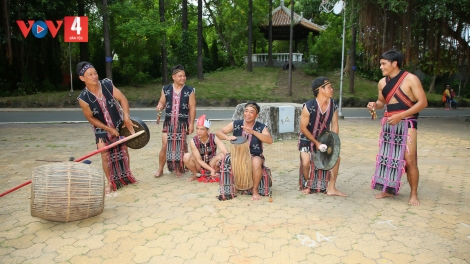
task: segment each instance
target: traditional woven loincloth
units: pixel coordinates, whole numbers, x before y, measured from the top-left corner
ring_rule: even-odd
[[[382,130],[379,139],[379,152],[376,158],[376,169],[371,181],[371,188],[394,195],[398,194],[401,184],[401,178],[405,171],[406,163],[404,157],[406,151],[408,151],[407,146],[407,142],[409,138],[408,131],[409,127],[414,128],[414,123],[417,120],[413,118],[402,120],[394,126],[387,123],[387,117],[384,117],[381,122],[382,124]]]
[[[234,176],[232,172],[231,164],[231,160],[230,153],[227,153],[221,161],[220,170],[220,176],[219,187],[220,194],[217,198],[220,200],[229,200],[236,197],[236,190],[234,182]],[[272,193],[272,187],[271,170],[263,165],[262,175],[260,183],[258,187],[258,191],[260,195],[265,196],[270,196]],[[240,192],[241,194],[245,194],[252,195],[252,190],[251,189]],[[264,159],[265,158],[261,156]]]
[[[117,146],[108,150],[107,155],[108,153],[108,161],[107,165],[110,176],[110,183],[112,184],[114,191],[129,184],[135,183],[136,181],[129,167],[129,162],[124,143]],[[116,142],[118,139],[116,137]]]
[[[167,144],[166,153],[167,165],[170,172],[176,170],[180,172],[185,172],[184,162],[183,161],[184,155],[187,151],[188,148],[186,138],[187,138],[186,129],[186,125],[183,123],[178,123],[178,126],[169,125],[167,129]]]
[[[299,169],[299,190],[311,189],[310,190],[311,193],[322,192],[322,193],[326,192],[328,185],[330,179],[331,173],[330,171],[320,170],[315,166],[314,161],[314,151],[310,153],[310,169],[308,182],[304,179],[302,168],[302,164],[300,164]]]

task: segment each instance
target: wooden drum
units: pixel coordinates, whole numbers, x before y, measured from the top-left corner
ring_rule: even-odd
[[[87,164],[75,162],[63,162],[39,166],[34,170],[32,176],[31,199],[31,216],[53,221],[66,222],[79,220],[98,215],[102,213],[104,208],[104,196],[105,180],[102,172]]]
[[[251,155],[249,148],[249,143],[245,137],[237,137],[237,139],[231,141],[230,149],[231,155],[231,163],[232,173],[234,177],[234,181],[235,187],[239,190],[247,190],[253,188],[252,167]]]

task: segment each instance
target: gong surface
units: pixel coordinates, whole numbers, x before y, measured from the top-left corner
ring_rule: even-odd
[[[238,137],[234,140],[229,141],[233,144],[237,144],[236,145],[245,143],[247,140],[248,139],[242,136],[236,136]]]
[[[327,145],[327,149],[324,153],[318,150],[314,150],[314,164],[317,169],[326,170],[331,170],[336,164],[339,157],[341,144],[340,141],[339,136],[335,133],[331,131],[323,131],[316,140],[323,144]]]
[[[143,121],[138,118],[134,117],[130,118],[133,124],[137,126],[138,127],[134,127],[134,131],[137,132],[143,130],[146,132],[141,135],[126,142],[126,145],[130,148],[135,149],[139,149],[144,147],[149,142],[150,138],[150,132],[147,126]],[[123,136],[127,137],[127,136],[131,135],[130,131],[125,127],[121,127],[119,132],[121,136]]]

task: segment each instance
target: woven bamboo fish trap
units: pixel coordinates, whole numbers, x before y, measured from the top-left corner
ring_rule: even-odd
[[[74,221],[83,219],[101,214],[104,208],[104,194],[105,182],[103,174],[91,166],[86,164],[75,162],[63,162],[39,166],[34,170],[32,176],[31,199],[31,216],[53,221],[66,222]]]

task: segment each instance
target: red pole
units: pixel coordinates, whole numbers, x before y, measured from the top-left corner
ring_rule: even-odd
[[[142,130],[138,132],[136,132],[136,133],[117,141],[111,144],[100,149],[94,151],[86,155],[75,160],[73,161],[78,162],[79,162],[87,158],[92,156],[109,149],[115,146],[123,143],[144,133],[146,131]],[[19,185],[0,194],[0,198],[14,191],[32,183],[32,179],[27,181]]]
[[[29,180],[25,182],[20,185],[17,186],[7,191],[0,194],[0,197],[4,197],[3,196],[12,192],[29,184],[33,181],[31,180]]]
[[[136,132],[136,133],[124,138],[117,141],[100,149],[94,151],[86,155],[74,160],[75,162],[79,162],[91,156],[95,155],[111,148],[115,146],[123,143],[144,133],[146,132],[143,130]]]

